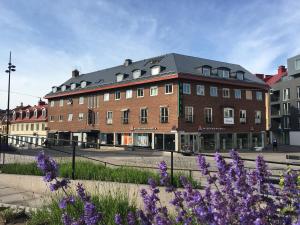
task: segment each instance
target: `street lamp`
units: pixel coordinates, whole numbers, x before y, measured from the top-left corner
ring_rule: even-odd
[[[8,78],[8,94],[7,107],[6,118],[7,116],[6,120],[7,119],[6,123],[7,129],[6,128],[7,141],[6,139],[7,143],[7,148],[8,146],[8,142],[9,126],[9,119],[10,103],[10,78],[11,72],[15,72],[16,70],[16,66],[11,63],[11,51],[10,53],[8,67],[8,69],[4,72],[8,73],[9,77]],[[3,158],[3,163],[4,161],[4,156]]]

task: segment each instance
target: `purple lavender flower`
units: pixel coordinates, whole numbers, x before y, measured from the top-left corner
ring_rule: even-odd
[[[86,202],[90,201],[90,196],[86,194],[85,190],[82,184],[78,183],[77,186],[76,190],[78,195],[82,201]]]
[[[72,225],[73,222],[71,218],[68,214],[64,213],[62,214],[62,218],[61,218],[64,225]]]
[[[70,181],[67,179],[62,179],[61,181],[57,180],[53,183],[50,183],[50,189],[52,192],[57,190],[61,188],[65,188],[65,189],[69,187],[69,185]]]
[[[74,205],[75,201],[75,198],[72,196],[68,196],[70,197],[63,197],[59,203],[59,207],[62,209],[65,209],[69,204]]]
[[[199,155],[197,159],[198,163],[198,165],[202,173],[202,175],[206,175],[204,176],[208,175],[209,171],[208,172],[209,165],[210,167],[209,163],[206,163],[206,160],[204,156],[203,155]]]
[[[101,214],[99,212],[98,213],[94,204],[90,202],[85,202],[84,205],[84,221],[86,225],[94,225],[98,224],[98,223],[101,219]]]
[[[122,225],[122,219],[120,214],[116,214],[114,220],[116,225]]]
[[[163,162],[160,162],[159,166],[160,174],[160,179],[161,177],[160,181],[161,185],[168,186],[170,185],[170,178],[167,172],[167,165],[165,161],[161,161]]]
[[[58,176],[58,167],[57,163],[43,152],[40,152],[36,158],[37,163],[37,167],[44,173],[44,177],[43,177],[45,182],[50,182]]]
[[[129,212],[127,216],[127,221],[128,225],[136,225],[137,224],[136,221],[135,214],[133,212]]]

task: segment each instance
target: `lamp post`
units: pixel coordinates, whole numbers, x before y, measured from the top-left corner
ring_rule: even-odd
[[[10,103],[10,78],[11,72],[15,72],[16,70],[15,71],[16,66],[11,63],[11,51],[9,57],[8,69],[4,72],[8,73],[8,96],[7,105],[6,120],[7,118],[6,123],[6,132],[7,138],[6,136],[7,148],[8,146],[8,142],[9,126],[9,119]],[[3,164],[4,162],[4,154],[3,156]]]

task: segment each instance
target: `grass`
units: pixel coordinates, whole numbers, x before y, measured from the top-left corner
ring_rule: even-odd
[[[135,203],[130,203],[128,196],[121,191],[117,193],[113,194],[114,193],[109,193],[105,195],[92,196],[92,201],[95,205],[98,211],[102,212],[103,218],[103,224],[111,225],[114,224],[114,217],[117,212],[122,216],[122,218],[126,220],[126,217],[129,211],[134,212],[137,210]],[[40,209],[32,213],[28,222],[26,223],[29,225],[62,225],[61,217],[63,212],[58,206],[59,201],[60,197],[57,196],[51,200],[50,204],[44,206]],[[72,215],[73,218],[78,218],[82,213],[83,206],[82,202],[76,201],[75,207],[73,206],[68,206],[67,209],[69,215]]]
[[[107,181],[125,183],[143,184],[147,184],[148,180],[150,177],[154,179],[159,183],[159,177],[157,172],[150,171],[150,170],[125,167],[121,167],[113,168],[85,161],[77,161],[75,169],[75,179],[88,180],[92,180]],[[9,174],[30,175],[42,176],[41,171],[37,168],[35,163],[19,164],[21,163],[14,163],[12,164],[6,164],[1,166],[0,169],[3,173]],[[61,177],[71,178],[72,166],[71,162],[64,162],[60,164],[59,171]],[[181,173],[176,172],[174,175],[174,186],[181,187],[180,180]],[[195,188],[200,187],[200,184],[190,178],[190,181]]]

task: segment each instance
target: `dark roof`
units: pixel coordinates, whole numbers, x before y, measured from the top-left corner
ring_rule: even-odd
[[[79,84],[83,81],[87,81],[88,83],[86,89],[102,86],[110,84],[116,83],[116,74],[120,73],[124,74],[126,78],[121,82],[117,82],[120,83],[128,82],[133,80],[133,71],[137,69],[142,70],[142,76],[135,80],[144,79],[151,76],[151,68],[156,65],[158,65],[162,67],[161,73],[157,76],[163,76],[167,74],[176,73],[185,73],[197,75],[202,75],[202,72],[198,69],[205,65],[209,66],[213,69],[224,67],[228,68],[233,73],[239,71],[244,72],[244,81],[249,82],[261,84],[265,84],[265,83],[240,65],[217,61],[195,57],[178,54],[174,53],[164,55],[134,62],[128,66],[122,65],[97,71],[80,75],[80,76],[71,78],[62,84],[57,86],[60,87],[66,85],[70,86],[73,82]],[[223,79],[225,78],[214,77],[217,79]],[[54,93],[50,92],[48,96]],[[80,89],[80,87],[77,87],[76,89]],[[60,93],[60,90],[56,91]]]

